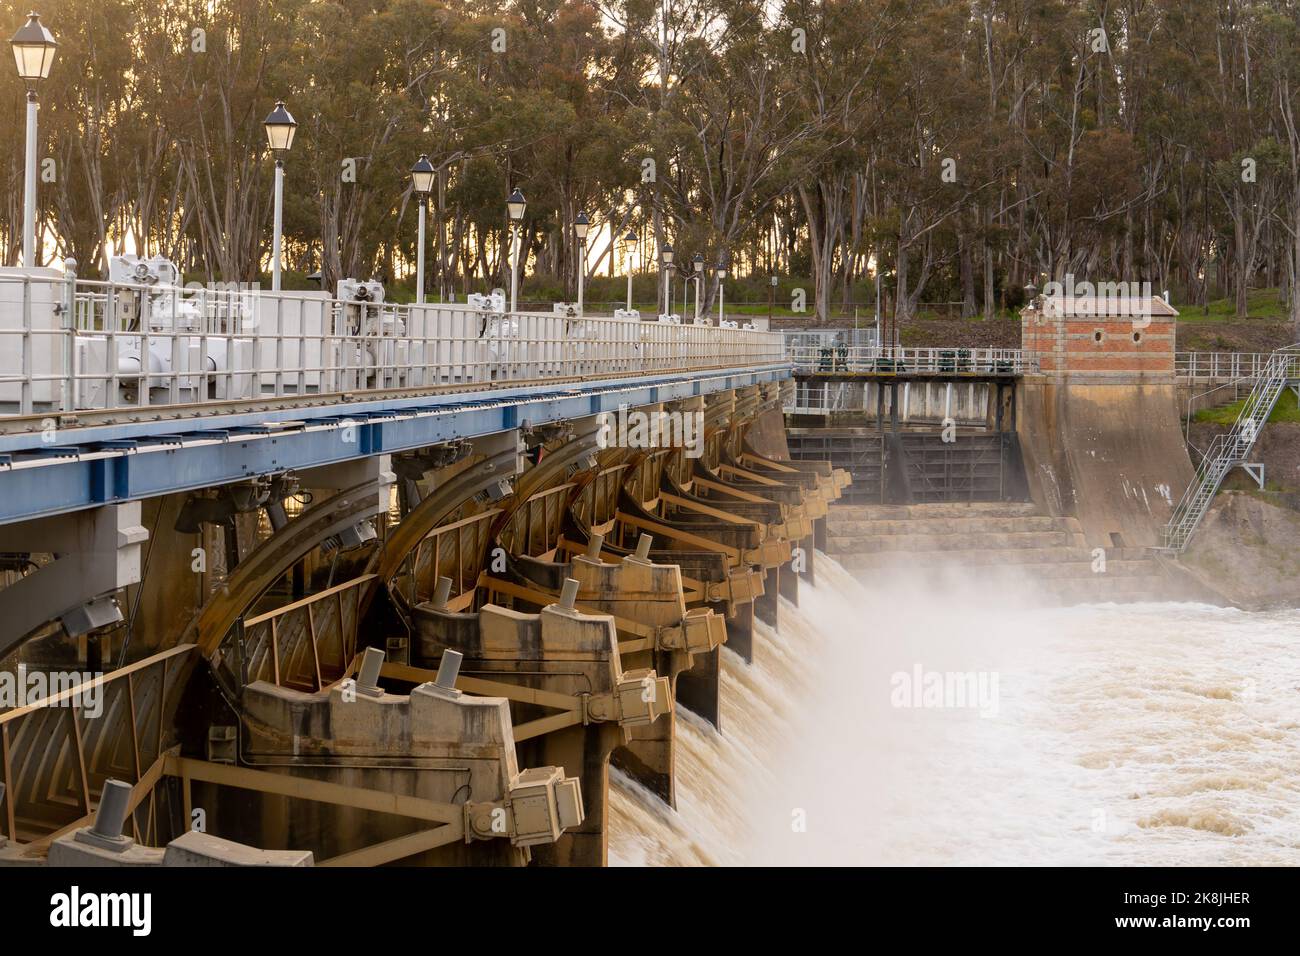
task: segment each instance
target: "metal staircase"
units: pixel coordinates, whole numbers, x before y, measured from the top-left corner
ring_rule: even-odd
[[[1183,552],[1227,474],[1234,467],[1246,463],[1246,458],[1286,385],[1300,376],[1300,346],[1293,345],[1274,351],[1245,401],[1231,432],[1216,437],[1205,453],[1197,470],[1196,476],[1183,495],[1162,535],[1162,548],[1175,552]]]

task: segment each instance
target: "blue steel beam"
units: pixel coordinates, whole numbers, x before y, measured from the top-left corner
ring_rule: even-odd
[[[215,414],[202,406],[193,406],[194,413],[187,417],[171,417],[176,410],[167,406],[120,408],[121,414],[150,414],[151,420],[99,425],[60,426],[56,436],[61,445],[72,441],[83,447],[97,443],[171,433],[181,429],[231,429],[256,427],[340,416],[343,411],[355,416],[376,412],[391,412],[419,408],[459,408],[468,404],[540,401],[548,396],[565,397],[580,392],[663,386],[676,389],[683,381],[705,383],[741,375],[779,371],[777,379],[789,378],[792,367],[786,363],[728,370],[595,380],[581,383],[568,382],[419,395],[407,397],[361,398],[322,404]],[[31,431],[0,433],[0,453],[49,448],[38,428]],[[247,399],[241,404],[254,405],[256,401]]]
[[[641,406],[788,378],[789,366],[768,366],[714,373],[520,390],[418,398],[381,403],[357,402],[282,412],[97,427],[84,430],[61,430],[59,447],[39,446],[39,435],[25,436],[26,447],[12,443],[0,455],[0,525],[107,504],[203,488],[289,470],[295,471],[506,431],[527,423],[534,425],[616,411],[620,405]],[[177,432],[183,426],[201,426],[201,430]]]

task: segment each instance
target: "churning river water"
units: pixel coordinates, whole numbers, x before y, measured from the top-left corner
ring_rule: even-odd
[[[802,586],[799,607],[782,602],[780,633],[758,626],[752,666],[724,648],[722,732],[684,710],[678,720],[678,809],[671,811],[627,777],[612,770],[610,861],[622,865],[765,864],[1083,864],[1200,865],[1300,864],[1300,610],[1249,612],[1197,604],[1158,603],[1041,609],[1014,607],[982,592],[871,589],[819,553],[816,588]]]

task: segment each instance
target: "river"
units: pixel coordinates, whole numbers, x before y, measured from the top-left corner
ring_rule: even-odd
[[[689,712],[678,713],[678,810],[670,810],[624,775],[612,770],[610,860],[617,865],[799,864],[1058,864],[1227,865],[1300,864],[1300,610],[1249,612],[1197,604],[1092,605],[1049,609],[1021,607],[988,592],[867,587],[820,554],[817,588],[802,587],[799,608],[782,602],[780,633],[758,625],[753,666],[724,648],[722,734]]]

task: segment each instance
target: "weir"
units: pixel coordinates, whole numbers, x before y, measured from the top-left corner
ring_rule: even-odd
[[[374,288],[363,299],[290,296],[190,300],[158,284],[100,286],[45,272],[12,274],[4,312],[7,414],[0,418],[0,549],[5,551],[0,651],[5,669],[88,671],[104,705],[98,717],[65,705],[79,688],[0,713],[0,863],[379,865],[604,865],[609,860],[611,766],[674,808],[684,708],[725,736],[727,668],[753,666],[799,597],[822,549],[864,580],[1026,587],[1050,602],[1122,601],[1181,592],[1155,545],[1191,472],[1179,425],[1171,308],[1151,299],[1140,322],[1102,302],[1032,300],[1019,350],[818,349],[813,357],[765,330],[504,311],[491,297],[461,306],[387,306]],[[93,831],[106,799],[126,787],[121,822]]]
[[[853,488],[829,520],[828,550],[864,578],[921,572],[940,587],[957,571],[998,586],[1032,590],[1042,600],[1071,602],[1181,595],[1183,585],[1156,553],[1177,501],[1193,477],[1179,417],[1179,375],[1190,381],[1206,370],[1194,360],[1175,361],[1174,311],[1163,298],[1033,296],[1021,316],[1022,340],[1019,350],[823,348],[812,354],[796,352],[796,386],[787,407],[792,455],[823,458],[853,474]]]
[[[608,767],[615,763],[670,806],[675,799],[677,706],[684,705],[719,727],[723,645],[752,659],[754,620],[778,626],[778,594],[794,602],[848,475],[821,461],[789,460],[781,389],[792,373],[780,335],[753,329],[508,311],[492,296],[461,306],[390,306],[376,283],[342,283],[339,296],[187,292],[161,281],[94,283],[48,269],[0,274],[0,534],[6,554],[1,591],[0,667],[91,670],[105,712],[93,719],[55,695],[0,713],[0,864],[93,861],[101,865],[387,864],[602,865],[608,857]],[[125,787],[121,819],[92,832],[108,798]],[[630,412],[662,427],[627,428]]]

